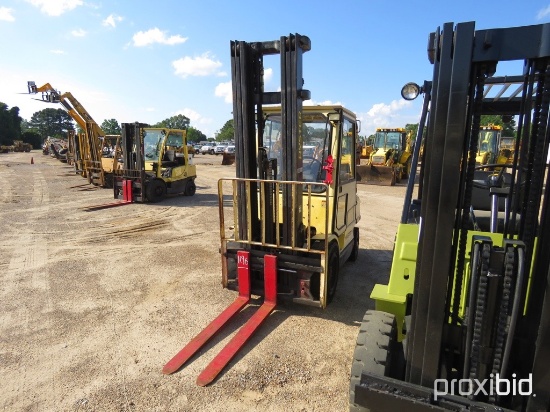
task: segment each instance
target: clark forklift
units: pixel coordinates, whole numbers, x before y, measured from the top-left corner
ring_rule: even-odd
[[[114,198],[137,202],[159,202],[168,194],[177,194],[182,193],[187,196],[193,196],[196,191],[195,179],[196,175],[196,166],[191,163],[191,158],[188,153],[186,130],[162,128],[154,128],[142,123],[123,123],[121,136],[122,158],[123,167],[115,172],[114,185]]]
[[[546,160],[550,137],[549,117],[550,101],[550,24],[475,31],[475,22],[455,24],[447,23],[429,36],[428,57],[434,68],[433,79],[419,86],[411,82],[403,88],[402,95],[409,100],[424,93],[424,104],[419,126],[419,142],[426,133],[418,187],[414,185],[420,149],[415,147],[402,216],[397,232],[388,285],[376,284],[371,295],[377,309],[367,311],[360,328],[351,370],[350,407],[351,411],[548,411],[550,407],[550,282],[550,182]],[[481,138],[480,117],[487,114],[518,116],[518,126],[512,164],[475,165]],[[504,76],[495,76],[503,61],[517,61],[517,72]],[[490,98],[486,92],[492,86],[500,90]]]
[[[222,286],[240,291],[237,299],[172,359],[163,369],[164,374],[175,372],[212,336],[250,301],[252,293],[263,297],[263,304],[198,377],[197,383],[202,386],[209,384],[273,310],[279,298],[287,298],[297,303],[325,308],[334,297],[340,270],[344,262],[358,258],[359,232],[356,224],[360,218],[355,171],[356,142],[358,133],[358,123],[354,114],[341,106],[302,106],[302,101],[310,98],[310,92],[302,88],[302,55],[311,49],[310,38],[296,34],[273,41],[248,43],[243,41],[231,41],[231,54],[236,156],[236,178],[221,179],[218,184],[220,219],[222,278]],[[281,55],[281,92],[263,92],[263,58],[267,55]]]

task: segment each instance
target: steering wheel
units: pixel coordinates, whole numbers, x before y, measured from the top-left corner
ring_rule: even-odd
[[[304,172],[307,170],[312,177],[313,180],[316,180],[318,177],[319,171],[323,169],[321,168],[322,164],[321,161],[315,158],[312,158],[310,162],[304,165]]]
[[[511,166],[504,164],[487,164],[483,165],[475,166],[475,170],[480,170],[499,167],[501,168],[498,174],[492,174],[488,175],[486,179],[474,179],[473,182],[474,187],[488,190],[492,187],[502,187],[504,183],[503,176],[505,169]]]

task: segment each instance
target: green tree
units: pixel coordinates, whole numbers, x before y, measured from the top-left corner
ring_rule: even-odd
[[[154,125],[153,127],[161,127],[173,129],[187,129],[190,123],[190,119],[185,116],[179,113],[178,115],[170,117]]]
[[[507,137],[516,137],[516,124],[515,120],[513,116],[509,116],[508,118],[504,119],[504,117],[500,115],[481,115],[481,125],[486,126],[490,124],[501,126],[503,128],[502,132],[502,136]]]
[[[22,119],[19,115],[19,108],[16,106],[9,109],[8,108],[7,104],[0,102],[0,144],[9,145],[13,143],[13,140],[21,140],[21,125]]]
[[[37,149],[41,148],[42,140],[41,136],[36,132],[32,131],[26,131],[22,133],[21,138],[24,142],[32,144],[33,148]]]
[[[198,142],[203,141],[207,139],[207,136],[199,130],[191,126],[187,129],[187,141],[190,142]]]
[[[101,129],[103,130],[106,135],[120,135],[121,133],[121,127],[117,120],[115,119],[105,119],[101,125]]]
[[[65,138],[68,131],[74,129],[73,119],[62,109],[47,108],[33,114],[29,122],[29,126],[37,132],[41,137],[43,139],[49,137]]]
[[[218,133],[215,140],[219,141],[234,140],[235,136],[233,119],[229,119],[224,125]]]

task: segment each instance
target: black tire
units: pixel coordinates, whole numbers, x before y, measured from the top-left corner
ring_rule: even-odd
[[[397,378],[401,378],[401,370],[404,364],[402,344],[397,342],[397,327],[395,315],[384,312],[373,310],[368,310],[365,314],[358,335],[356,345],[353,357],[350,380],[350,411],[355,412],[368,410],[355,404],[355,386],[360,383],[362,373],[367,372],[379,376],[389,376]]]
[[[328,270],[327,290],[326,292],[327,300],[326,298],[327,305],[331,303],[336,293],[336,291],[339,275],[340,266],[339,261],[340,260],[338,243],[333,242],[329,244],[328,257],[328,264],[327,262]]]
[[[154,179],[149,181],[146,187],[146,192],[147,198],[149,202],[154,203],[161,201],[165,197],[166,193],[166,185],[162,180],[158,179]]]
[[[354,233],[353,248],[351,253],[348,259],[349,261],[354,262],[357,260],[359,251],[359,229],[358,227],[354,227]]]
[[[187,183],[184,191],[184,195],[187,196],[192,196],[195,194],[196,190],[196,186],[193,180],[189,180]]]

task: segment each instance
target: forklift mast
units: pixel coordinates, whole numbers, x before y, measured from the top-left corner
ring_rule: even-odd
[[[302,157],[302,101],[310,98],[310,92],[303,89],[302,66],[302,55],[312,48],[308,37],[297,34],[281,37],[279,41],[255,42],[231,41],[231,54],[235,139],[236,177],[248,179],[273,179],[279,167],[282,172],[282,181],[301,181],[303,168]],[[282,112],[282,164],[270,163],[266,156],[263,139],[263,129],[264,121],[262,108],[263,104],[280,104]],[[281,92],[264,92],[263,73],[263,55],[281,54]],[[239,207],[238,220],[242,239],[250,229],[254,238],[259,238],[261,229],[257,199],[253,197],[250,211]],[[293,207],[292,197],[301,199],[301,187],[295,187],[298,192],[293,195],[289,186],[283,186],[283,221],[288,222],[292,221],[301,222],[301,207]],[[283,225],[283,245],[290,245],[292,238],[298,238],[298,226]],[[258,188],[256,183],[252,183],[250,189],[255,192]],[[239,192],[246,190],[245,185],[239,184]],[[253,213],[251,219],[247,219],[247,212]],[[239,194],[240,199],[245,198],[244,194]],[[273,216],[264,216],[269,221]],[[253,227],[246,227],[249,221]],[[272,244],[276,242],[270,238]]]

